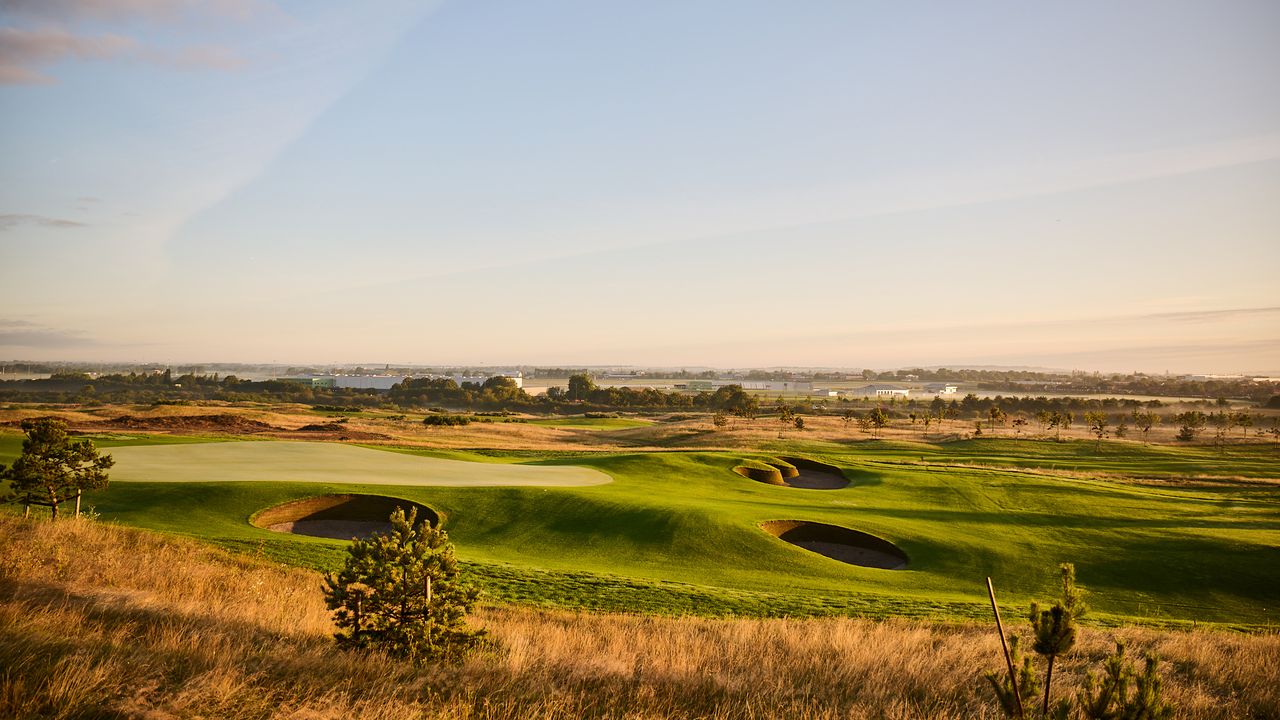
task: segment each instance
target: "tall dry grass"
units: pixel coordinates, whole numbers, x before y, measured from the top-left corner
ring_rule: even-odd
[[[347,654],[334,648],[316,574],[233,556],[187,541],[86,521],[29,521],[0,517],[0,717],[283,718],[798,718],[995,718],[980,675],[999,664],[998,644],[989,627],[857,620],[719,620],[583,614],[512,607],[487,607],[473,619],[489,628],[498,645],[460,666],[417,669],[378,655]],[[1129,629],[1119,631],[1135,650],[1157,650],[1166,660],[1167,693],[1185,718],[1280,718],[1280,636]],[[1109,632],[1087,630],[1059,688],[1076,684],[1084,664],[1110,650]]]

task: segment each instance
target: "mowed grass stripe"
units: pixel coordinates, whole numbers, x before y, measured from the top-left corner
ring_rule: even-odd
[[[117,463],[111,472],[112,482],[287,482],[410,486],[486,487],[509,486],[555,487],[584,487],[612,482],[608,474],[592,468],[578,466],[481,463],[375,451],[367,448],[329,443],[291,442],[247,442],[119,447],[110,450]]]

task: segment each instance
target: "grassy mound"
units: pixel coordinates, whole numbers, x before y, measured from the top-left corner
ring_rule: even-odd
[[[760,460],[750,459],[745,459],[738,465],[734,467],[733,471],[744,477],[755,481],[773,485],[784,486],[785,481],[781,466]],[[788,469],[794,474],[794,466]]]
[[[739,475],[766,484],[807,489],[839,489],[849,485],[849,481],[839,467],[807,458],[786,457],[770,458],[746,459],[732,469]]]

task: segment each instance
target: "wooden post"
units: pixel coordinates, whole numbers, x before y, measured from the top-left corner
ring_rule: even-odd
[[[1008,671],[1011,686],[1019,718],[1025,718],[1025,714],[1020,696],[1020,690],[1016,673],[1010,654],[1003,629],[997,603],[995,598],[993,585],[990,577],[987,577],[989,596],[1001,642],[1002,648]]]
[[[77,491],[76,497],[75,512],[75,517],[79,518],[81,514],[81,497],[82,495],[81,491]]]
[[[1051,686],[1054,662],[1056,655],[1048,655],[1048,666],[1046,676],[1045,689],[1045,693],[1043,701],[1042,717],[1049,718],[1048,714]]]
[[[426,604],[429,608],[432,602],[433,594],[432,581],[430,575],[425,576],[425,592]]]

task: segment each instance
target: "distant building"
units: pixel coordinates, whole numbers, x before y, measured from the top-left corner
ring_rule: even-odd
[[[744,390],[761,390],[781,392],[803,392],[808,393],[813,391],[813,385],[811,381],[720,381],[724,384],[737,384],[742,386]]]
[[[340,388],[388,390],[395,385],[404,381],[407,376],[399,375],[335,375],[333,387]]]
[[[863,397],[870,397],[893,398],[900,397],[905,398],[909,396],[909,389],[891,385],[874,384],[848,391],[848,395]]]
[[[697,391],[713,391],[721,387],[732,385],[737,385],[746,390],[758,390],[782,392],[813,393],[813,385],[811,381],[761,381],[726,379],[709,380],[703,379],[687,380],[676,388]]]
[[[511,372],[501,372],[486,374],[471,375],[459,374],[455,374],[451,376],[455,383],[461,386],[465,383],[469,383],[477,385],[482,385],[488,380],[493,377],[505,377],[512,380],[515,384],[517,388],[523,388],[523,375],[521,371],[515,371]]]
[[[304,385],[314,388],[331,388],[335,387],[335,378],[332,376],[291,376],[277,378],[277,381],[298,383]]]
[[[278,378],[278,380],[303,384],[316,388],[337,388],[389,390],[393,386],[403,381],[406,376],[400,375],[339,375],[327,374],[325,375],[310,375]]]
[[[924,385],[924,392],[928,394],[941,395],[949,395],[956,394],[958,390],[958,385],[947,383],[928,383]]]

